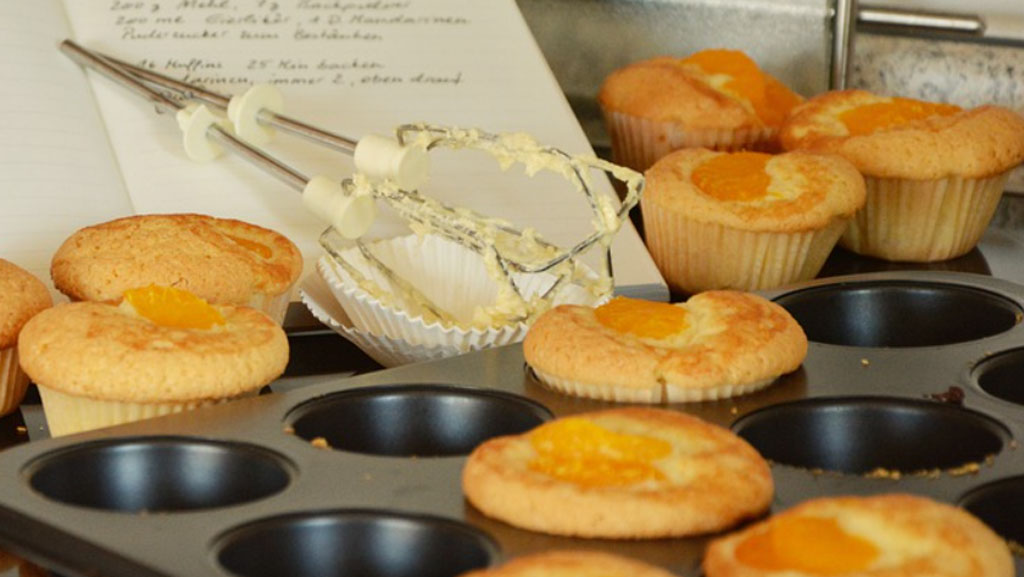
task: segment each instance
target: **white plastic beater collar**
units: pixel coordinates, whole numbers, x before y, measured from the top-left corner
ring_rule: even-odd
[[[264,111],[279,114],[283,109],[283,96],[277,88],[264,84],[259,84],[251,87],[243,94],[234,96],[230,99],[227,109],[227,115],[233,124],[236,135],[242,139],[257,144],[262,144],[270,141],[275,135],[274,128],[259,121],[259,114]]]
[[[186,155],[192,160],[198,162],[207,162],[217,158],[223,153],[222,147],[208,137],[208,132],[211,126],[215,124],[227,128],[228,126],[221,117],[215,115],[204,105],[192,103],[176,112],[176,120],[183,134],[183,144]]]
[[[416,190],[428,179],[430,166],[428,153],[423,148],[414,146],[404,146],[392,138],[371,134],[359,139],[354,154],[354,162],[357,171],[365,175],[372,181],[379,181],[390,179],[402,190]]]
[[[354,186],[345,187],[339,182],[324,176],[313,176],[302,191],[303,203],[306,208],[333,227],[339,234],[348,239],[355,239],[366,233],[374,221],[376,214],[376,206],[373,196]]]

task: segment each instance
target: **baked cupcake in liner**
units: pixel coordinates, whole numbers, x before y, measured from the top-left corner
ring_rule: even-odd
[[[280,233],[242,221],[197,214],[146,214],[117,219],[78,230],[65,241],[52,258],[51,273],[56,288],[75,301],[118,301],[124,291],[153,284],[176,287],[190,292],[214,304],[251,307],[266,313],[280,324],[284,319],[294,285],[302,272],[302,256],[294,243]]]
[[[442,347],[462,353],[522,341],[532,319],[507,316],[502,305],[499,285],[487,272],[487,265],[477,253],[456,243],[437,236],[413,234],[367,243],[368,250],[396,275],[390,275],[373,265],[356,246],[341,249],[336,253],[356,272],[356,277],[333,258],[325,256],[318,261],[317,269],[355,328],[365,334],[429,348]],[[559,278],[552,274],[542,272],[531,274],[513,274],[516,284],[527,299],[540,298]],[[552,298],[552,303],[595,304],[602,297],[579,285],[563,282]],[[401,284],[408,283],[433,304],[423,304]],[[430,307],[437,305],[452,321],[431,313]],[[487,307],[494,307],[498,312],[492,315]]]
[[[704,148],[729,151],[742,149],[772,151],[778,148],[777,133],[784,117],[802,98],[770,75],[760,70],[755,62],[741,52],[730,50],[705,50],[684,58],[660,57],[633,63],[610,74],[602,84],[598,97],[611,143],[614,162],[643,172],[666,154],[681,148]]]
[[[463,574],[459,577],[676,577],[675,574],[656,566],[624,556],[596,551],[567,549],[565,550],[553,550],[521,556],[506,562],[500,566],[474,570]]]
[[[283,372],[288,361],[288,342],[283,329],[266,314],[248,307],[213,306],[182,290],[153,286],[129,291],[121,304],[84,301],[61,304],[37,314],[24,326],[18,346],[22,367],[37,385],[51,436],[59,436],[187,410],[253,395]]]
[[[860,89],[826,93],[803,104],[789,117],[779,136],[786,150],[804,149],[838,154],[851,162],[863,175],[867,186],[867,202],[838,243],[856,253],[892,261],[927,262],[946,260],[968,253],[978,242],[994,214],[1011,171],[1024,160],[1024,116],[996,105],[964,110],[956,106],[874,94]]]
[[[673,292],[691,294],[714,289],[760,290],[811,279],[818,273],[856,211],[865,203],[864,180],[850,163],[835,155],[792,153],[773,156],[750,152],[727,153],[698,149],[686,149],[669,154],[646,172],[647,184],[641,205],[646,244],[655,262]]]
[[[392,367],[407,364],[441,359],[457,355],[463,352],[453,346],[436,346],[414,345],[403,340],[365,332],[355,327],[327,285],[327,281],[319,274],[307,276],[300,285],[300,299],[317,320],[354,344],[369,357],[384,367]],[[335,274],[328,267],[324,273],[331,275]]]
[[[597,307],[566,305],[553,308],[540,316],[530,329],[523,343],[524,359],[542,384],[566,395],[610,401],[648,404],[718,400],[754,392],[772,384],[779,376],[796,370],[806,357],[808,345],[806,335],[791,315],[779,306],[759,296],[737,291],[708,291],[694,296],[684,303],[669,304],[619,297]]]
[[[765,577],[779,575],[806,577],[826,575],[854,575],[1011,577],[1015,574],[1013,557],[1006,542],[981,521],[962,508],[916,495],[883,493],[869,496],[835,496],[814,498],[732,533],[715,538],[706,549],[702,573],[708,577]]]
[[[35,315],[52,305],[52,300],[48,289],[43,283],[29,272],[6,260],[0,258],[0,415],[6,415],[18,408],[28,388],[29,379],[20,366],[17,345],[20,333],[24,325]]]
[[[572,537],[633,540],[691,536],[723,531],[767,511],[775,490],[769,465],[756,450],[732,431],[678,411],[648,407],[620,407],[571,415],[550,421],[522,434],[494,437],[477,446],[467,459],[462,471],[462,489],[468,503],[487,516],[519,528],[542,533]]]

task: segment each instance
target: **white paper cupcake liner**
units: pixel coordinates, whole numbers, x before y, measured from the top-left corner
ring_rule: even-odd
[[[947,260],[967,253],[977,244],[997,209],[1009,172],[1005,172],[985,179],[967,179],[956,177],[934,180],[919,181],[864,176],[867,194],[865,206],[857,214],[838,244],[856,253],[892,261],[927,262]]]
[[[750,150],[769,151],[775,148],[777,129],[766,127],[735,129],[720,129],[686,130],[671,122],[660,122],[615,112],[604,111],[605,122],[611,142],[613,162],[643,172],[661,158],[674,151],[685,148],[705,148],[724,151]]]
[[[624,403],[651,404],[714,401],[748,394],[765,388],[774,382],[777,377],[772,377],[749,383],[723,385],[705,388],[689,388],[670,385],[664,385],[643,389],[622,387],[609,384],[597,385],[583,383],[570,379],[558,377],[532,368],[539,381],[545,386],[563,394],[576,397]]]
[[[447,324],[425,320],[417,305],[403,300],[402,291],[394,286],[389,278],[365,260],[356,247],[339,251],[361,273],[378,285],[383,293],[380,298],[371,294],[329,257],[321,257],[317,269],[355,328],[362,333],[424,347],[450,347],[462,353],[522,341],[528,329],[528,323],[521,322],[486,328]],[[376,257],[429,299],[465,325],[470,324],[475,308],[493,304],[498,293],[498,285],[487,273],[483,260],[478,254],[455,243],[430,235],[409,235],[372,243],[370,249]],[[546,273],[516,276],[517,285],[526,297],[541,294],[556,280],[556,276]],[[571,285],[558,293],[552,304],[598,305],[599,298],[581,286]]]
[[[393,339],[385,336],[368,333],[355,328],[345,312],[332,294],[325,280],[318,275],[309,275],[300,286],[300,299],[318,321],[354,344],[369,357],[384,367],[393,367],[412,363],[430,361],[458,355],[462,352],[455,347],[443,346],[430,347],[421,345],[414,345],[400,339]]]
[[[29,378],[20,368],[16,346],[0,349],[0,417],[13,412],[20,404],[23,399],[29,384]]]
[[[277,295],[261,294],[257,294],[252,296],[247,306],[262,311],[279,324],[283,323],[291,300],[292,290],[290,287],[282,293]]]
[[[837,218],[820,230],[789,233],[745,231],[716,224],[699,222],[642,202],[644,224],[648,248],[657,266],[673,290],[691,294],[712,289],[764,290],[814,278],[848,225],[849,219]]]
[[[225,402],[235,399],[258,395],[259,388],[235,397],[187,402],[143,403],[127,402],[88,398],[69,394],[37,384],[48,428],[51,436],[56,437],[172,414]]]

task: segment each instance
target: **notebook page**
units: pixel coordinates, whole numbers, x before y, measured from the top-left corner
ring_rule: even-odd
[[[80,227],[133,213],[133,208],[125,190],[86,78],[80,70],[57,52],[56,45],[69,32],[63,9],[57,1],[41,0],[30,2],[0,2],[0,128],[3,134],[0,147],[0,256],[30,271],[49,285],[49,266],[52,255],[67,236]]]
[[[285,114],[355,139],[369,133],[390,134],[398,124],[423,121],[503,132],[524,132],[571,153],[593,153],[513,0],[431,0],[369,1],[315,0],[86,0],[67,3],[74,35],[82,45],[231,95],[259,82],[275,83],[285,96]],[[194,211],[243,219],[279,230],[295,241],[311,263],[322,253],[316,240],[324,225],[302,209],[299,194],[235,156],[197,165],[184,156],[176,123],[112,83],[96,76],[93,85],[128,188],[138,212]],[[519,168],[502,174],[492,158],[470,152],[432,154],[433,170],[423,193],[533,228],[565,247],[592,233],[592,215],[581,194],[553,174],[527,179]],[[265,149],[307,176],[322,174],[339,180],[352,174],[350,157],[280,134]],[[618,285],[653,290],[654,298],[668,297],[662,280],[632,227],[619,235],[613,248]],[[384,210],[370,235],[388,236],[405,232],[404,223]],[[597,178],[594,185],[605,192],[612,190],[606,179]]]

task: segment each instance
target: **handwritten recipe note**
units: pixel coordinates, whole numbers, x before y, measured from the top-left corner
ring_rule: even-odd
[[[99,114],[86,149],[103,158],[89,161],[118,177],[89,192],[89,209],[52,222],[49,243],[27,256],[36,272],[47,268],[42,259],[76,228],[125,214],[191,211],[242,219],[278,230],[295,240],[311,264],[321,252],[316,240],[324,225],[302,208],[299,194],[239,158],[228,156],[202,165],[186,159],[175,120],[106,79],[89,72],[87,77],[56,50],[65,36],[92,50],[231,96],[259,83],[274,84],[285,96],[285,114],[356,140],[369,133],[392,135],[395,127],[409,121],[480,128],[494,132],[522,132],[574,154],[592,151],[513,0],[80,0],[53,2],[7,3],[0,8],[0,20],[28,30],[15,50],[39,55],[53,68],[49,75],[67,85],[50,105],[54,111],[95,108]],[[431,154],[433,169],[423,193],[537,229],[558,244],[570,245],[591,233],[591,215],[582,196],[554,174],[528,178],[517,169],[503,174],[492,159],[469,151]],[[281,133],[264,147],[268,153],[306,176],[349,177],[353,170],[350,157]],[[618,284],[633,294],[660,297],[664,286],[633,228],[618,235],[613,250]],[[372,236],[400,235],[408,229],[395,215],[383,213],[371,231]],[[59,165],[70,160],[53,151],[39,153]],[[612,189],[603,177],[594,184],[604,194]],[[13,242],[5,239],[0,254],[14,252]],[[77,168],[62,171],[73,182]],[[0,73],[12,74],[4,63]]]

